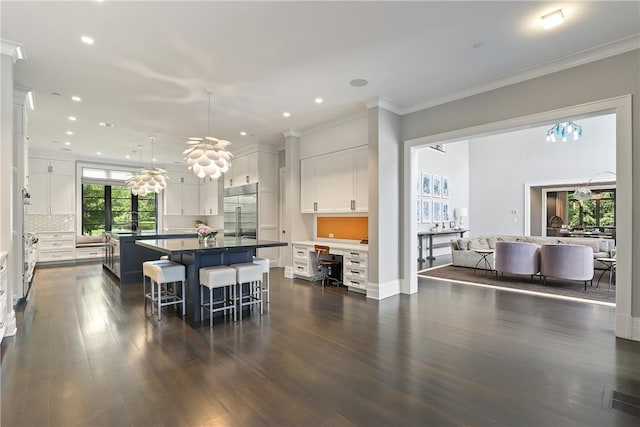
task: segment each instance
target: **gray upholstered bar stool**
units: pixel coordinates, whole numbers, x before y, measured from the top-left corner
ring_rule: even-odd
[[[266,302],[269,303],[270,301],[270,260],[267,258],[253,257],[253,263],[261,266],[262,268],[263,274],[266,274],[266,283],[264,280],[261,285],[263,294],[266,294]]]
[[[145,295],[145,314],[146,312],[146,302],[148,298],[152,303],[152,315],[153,313],[153,307],[157,304],[158,313],[157,314],[158,320],[161,320],[161,309],[165,306],[182,304],[182,315],[186,315],[185,294],[185,290],[186,270],[184,265],[174,262],[166,260],[159,260],[157,261],[150,261],[143,263],[143,291]],[[148,295],[146,292],[146,280],[147,276],[150,280],[151,284],[151,291]],[[181,294],[178,294],[177,289],[171,285],[181,282]]]
[[[236,279],[239,289],[239,293],[237,296],[238,306],[237,308],[240,312],[240,318],[242,321],[242,307],[258,305],[260,308],[260,314],[263,315],[262,283],[263,275],[263,269],[261,265],[250,263],[232,264],[231,267],[236,269]],[[242,284],[248,283],[249,287],[246,295],[243,295]]]
[[[200,268],[199,272],[200,286],[200,315],[201,321],[204,320],[204,311],[206,308],[209,313],[210,327],[213,327],[213,313],[222,311],[224,314],[233,312],[233,320],[236,320],[235,296],[236,280],[236,271],[234,268],[225,266],[214,266],[210,267]],[[222,298],[214,299],[214,289],[222,289]],[[204,301],[204,288],[209,288],[209,296],[208,301]],[[220,305],[216,309],[215,305]]]

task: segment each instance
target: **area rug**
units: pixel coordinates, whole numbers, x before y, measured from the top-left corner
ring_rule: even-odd
[[[588,286],[585,292],[583,282],[561,280],[548,278],[545,286],[537,276],[532,281],[529,276],[522,276],[510,275],[498,276],[494,273],[465,267],[458,267],[450,265],[429,270],[422,271],[417,274],[421,277],[427,277],[460,281],[528,291],[604,302],[615,303],[615,284],[609,290],[609,273],[605,272],[597,287],[597,281],[602,271],[597,269],[594,275],[593,286]]]

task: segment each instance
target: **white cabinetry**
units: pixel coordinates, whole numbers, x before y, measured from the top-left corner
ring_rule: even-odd
[[[52,262],[71,261],[75,260],[75,232],[40,232],[38,235],[38,262]]]
[[[9,303],[8,299],[8,285],[7,270],[8,266],[7,257],[7,252],[1,252],[0,255],[0,343],[5,336],[7,329],[8,319],[7,319]]]
[[[199,214],[202,215],[218,215],[218,180],[210,177],[206,177],[200,181],[199,190],[199,207],[200,205]]]
[[[182,173],[169,171],[169,180],[164,191],[164,215],[200,215],[198,179],[193,173]]]
[[[368,156],[367,147],[364,146],[301,160],[301,213],[331,213],[368,212]]]
[[[314,247],[315,246],[301,243],[293,243],[293,273],[297,276],[308,278],[313,278],[315,274],[315,270],[313,260],[311,255],[314,251]]]
[[[260,169],[258,152],[236,157],[232,161],[232,165],[228,172],[224,174],[224,186],[227,187],[239,186],[251,183],[255,183],[260,181]]]
[[[31,204],[28,208],[28,214],[74,214],[75,196],[75,167],[74,162],[70,161],[56,160],[51,160],[39,158],[30,158],[29,167],[29,188]]]
[[[362,291],[366,291],[368,263],[368,251],[348,250],[343,255],[343,284],[356,290]]]

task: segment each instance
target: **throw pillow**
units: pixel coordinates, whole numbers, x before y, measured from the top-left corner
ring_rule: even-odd
[[[468,250],[469,248],[468,243],[469,242],[464,239],[457,239],[457,246],[458,250]]]
[[[495,249],[496,247],[497,238],[495,237],[488,237],[487,239],[489,248],[491,249]]]
[[[609,252],[609,245],[607,241],[603,240],[599,241],[599,250],[602,252]]]
[[[569,243],[565,240],[559,239],[557,240],[557,244],[567,244]]]
[[[477,238],[473,239],[469,239],[469,248],[470,250],[483,249],[490,249],[489,246],[488,242],[486,238]]]

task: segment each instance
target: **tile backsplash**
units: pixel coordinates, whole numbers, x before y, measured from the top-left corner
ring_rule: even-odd
[[[203,216],[174,215],[165,215],[163,218],[163,229],[194,229],[195,225],[194,224],[196,220],[207,222],[207,217]]]
[[[25,229],[29,232],[60,231],[75,231],[75,215],[53,215],[31,214],[26,214]]]

